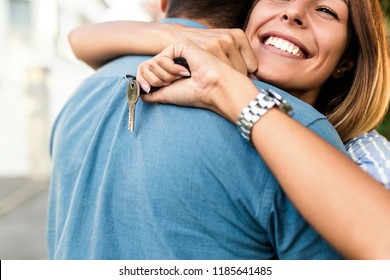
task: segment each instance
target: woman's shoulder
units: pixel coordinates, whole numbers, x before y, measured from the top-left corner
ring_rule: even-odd
[[[349,141],[346,145],[346,149],[351,158],[357,164],[364,170],[370,174],[380,182],[388,188],[390,188],[390,142],[382,135],[376,131],[373,130],[358,136]]]
[[[361,148],[369,146],[373,146],[373,148],[380,148],[384,150],[385,151],[389,151],[390,153],[390,142],[382,135],[377,131],[376,130],[372,130],[370,131],[362,134],[352,139],[346,143],[346,149],[352,149],[360,147]]]

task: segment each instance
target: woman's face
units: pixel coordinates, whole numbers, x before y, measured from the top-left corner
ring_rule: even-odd
[[[311,104],[315,102],[321,87],[336,69],[347,45],[348,37],[348,7],[347,0],[260,0],[254,8],[249,19],[246,32],[258,61],[259,69],[255,74],[259,79],[275,85],[289,92]]]

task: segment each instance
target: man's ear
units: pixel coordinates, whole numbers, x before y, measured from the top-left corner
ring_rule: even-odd
[[[339,63],[333,73],[332,72],[332,77],[336,79],[342,78],[346,72],[354,68],[355,64],[353,59],[351,56],[347,56],[347,57],[341,59]]]
[[[163,13],[166,13],[167,8],[168,4],[168,0],[160,0],[160,8]]]

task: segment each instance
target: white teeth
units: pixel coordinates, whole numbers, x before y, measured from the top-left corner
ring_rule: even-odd
[[[280,49],[283,43],[283,40],[279,38],[279,39],[276,40],[276,42],[275,46]]]
[[[285,41],[286,42],[283,42],[281,49],[285,51],[287,50],[290,44],[289,43]]]
[[[303,57],[303,55],[299,47],[290,42],[280,38],[270,36],[264,43],[266,45],[270,45],[299,57]]]

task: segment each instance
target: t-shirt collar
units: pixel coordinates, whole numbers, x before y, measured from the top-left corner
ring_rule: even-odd
[[[200,28],[205,29],[208,27],[204,25],[195,21],[187,19],[181,18],[166,18],[161,20],[162,23],[171,23],[184,25],[195,28]]]

